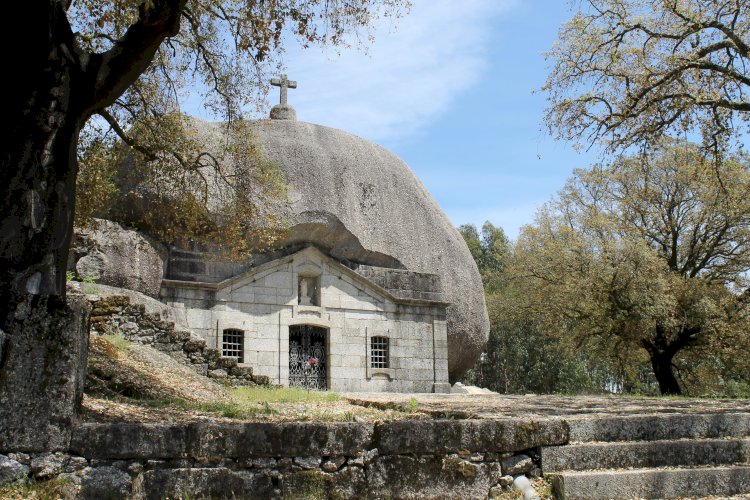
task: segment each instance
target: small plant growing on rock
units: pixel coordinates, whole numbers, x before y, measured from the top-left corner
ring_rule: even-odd
[[[409,401],[409,405],[412,411],[416,412],[418,409],[418,403],[416,399],[417,398],[411,397]]]

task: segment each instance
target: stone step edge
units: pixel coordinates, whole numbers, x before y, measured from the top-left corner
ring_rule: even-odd
[[[570,426],[570,442],[618,442],[622,441],[714,437],[719,437],[727,435],[737,437],[750,437],[750,408],[746,411],[738,408],[732,411],[709,411],[697,413],[653,413],[634,415],[617,415],[599,416],[592,418],[575,418],[567,419]]]
[[[724,496],[750,494],[750,464],[736,464],[738,465],[679,467],[666,467],[627,469],[605,469],[593,471],[568,471],[543,474],[551,481],[554,498],[571,500],[578,499],[639,498],[671,498],[689,496],[704,497],[718,495]]]
[[[750,462],[750,438],[730,438],[722,439],[710,438],[708,439],[693,439],[617,442],[587,443],[542,447],[540,451],[542,468],[545,473],[552,473],[565,471],[596,470],[605,470],[615,468],[632,468],[665,466],[669,467],[692,466],[715,466]]]
[[[543,477],[548,477],[556,475],[582,476],[587,475],[610,474],[621,474],[638,473],[646,471],[652,472],[687,471],[719,470],[750,469],[750,462],[746,463],[711,465],[681,466],[647,467],[639,468],[613,468],[589,470],[572,471],[565,471],[545,473]]]
[[[710,437],[690,438],[692,437],[684,438],[664,439],[642,440],[612,441],[568,441],[564,446],[600,446],[604,447],[611,446],[621,446],[631,444],[658,443],[708,442],[719,441],[746,441],[750,442],[750,435],[744,436],[733,436],[728,436]]]

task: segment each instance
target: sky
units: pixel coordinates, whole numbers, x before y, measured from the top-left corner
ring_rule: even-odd
[[[480,227],[486,220],[502,228],[514,240],[521,226],[533,222],[535,210],[558,191],[575,168],[587,166],[596,159],[593,154],[578,154],[570,144],[555,141],[541,124],[547,96],[538,90],[544,83],[549,65],[542,55],[552,46],[561,23],[571,16],[567,1],[557,0],[415,0],[411,13],[396,22],[386,21],[377,24],[373,41],[366,53],[355,50],[289,49],[283,61],[290,79],[298,81],[298,88],[289,91],[289,103],[296,109],[298,120],[340,128],[382,145],[407,162],[455,225],[470,223]],[[278,90],[274,89],[269,100],[276,103]]]

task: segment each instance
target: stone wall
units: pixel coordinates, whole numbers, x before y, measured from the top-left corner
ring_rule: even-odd
[[[45,479],[61,474],[74,485],[80,498],[200,498],[485,498],[499,493],[512,482],[514,475],[539,475],[538,450],[540,446],[565,443],[568,439],[568,425],[563,421],[503,420],[409,420],[380,423],[298,423],[82,424],[74,428],[70,453],[20,454],[0,455],[0,481],[31,477]]]
[[[251,367],[238,366],[236,359],[223,357],[217,349],[207,347],[205,340],[189,331],[176,329],[173,322],[162,320],[159,314],[146,312],[144,304],[133,304],[128,296],[120,295],[108,295],[104,296],[87,296],[92,305],[91,318],[91,334],[119,334],[129,341],[151,346],[162,352],[166,353],[178,361],[189,366],[199,374],[228,382],[233,385],[266,385],[270,383],[267,377],[254,375]]]
[[[387,290],[396,297],[403,299],[408,299],[442,301],[446,300],[443,290],[440,276],[435,274],[421,273],[405,270],[360,265],[355,267],[356,272],[379,286]]]

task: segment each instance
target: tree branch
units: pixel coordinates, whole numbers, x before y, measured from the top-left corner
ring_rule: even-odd
[[[179,31],[180,19],[187,0],[150,0],[139,5],[139,18],[109,50],[101,54],[96,54],[91,57],[88,67],[83,69],[90,76],[86,110],[89,115],[97,112],[113,103],[150,65],[158,48],[167,37],[176,35]]]

